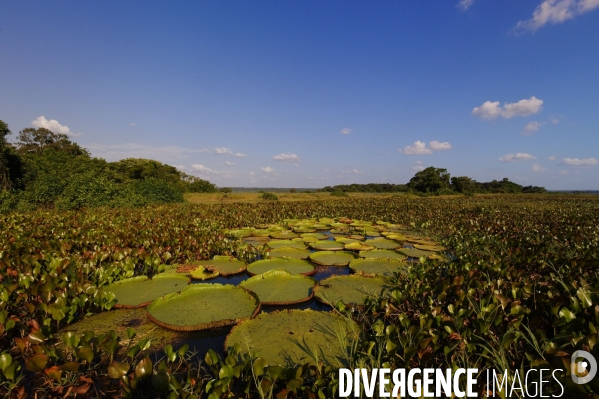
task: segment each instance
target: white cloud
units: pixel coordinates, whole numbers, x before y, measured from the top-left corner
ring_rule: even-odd
[[[565,21],[593,10],[599,6],[599,0],[544,0],[533,12],[531,19],[524,21],[519,21],[515,28],[518,31],[526,30],[535,31],[548,23],[555,24],[562,23]]]
[[[247,155],[242,153],[237,152],[233,152],[231,149],[224,147],[218,147],[214,149],[214,153],[217,155],[227,155],[235,157],[247,157]]]
[[[352,131],[352,130],[348,128],[345,128],[341,129],[340,133],[346,135],[350,134]]]
[[[541,109],[544,101],[533,96],[529,99],[523,99],[515,103],[504,103],[503,108],[498,101],[495,102],[487,101],[479,107],[473,108],[472,115],[480,117],[482,119],[491,120],[500,116],[507,119],[517,116],[529,116],[538,113]]]
[[[64,134],[68,136],[74,137],[78,137],[84,135],[81,133],[76,133],[72,132],[68,126],[60,124],[56,119],[47,120],[43,114],[36,119],[31,122],[32,126],[38,128],[44,128],[49,130],[57,134]]]
[[[442,143],[436,140],[429,142],[430,148],[431,150],[435,151],[448,150],[452,148],[451,144],[448,142],[444,142]]]
[[[132,127],[136,127],[138,125],[134,122],[130,122],[132,123],[127,124]]]
[[[530,121],[524,128],[521,133],[523,135],[532,135],[536,132],[540,130],[540,129],[543,124],[536,121]]]
[[[413,170],[411,171],[418,172],[423,170],[426,168],[422,165],[424,164],[420,161],[416,161],[416,165],[411,168]]]
[[[198,151],[201,153],[205,153],[209,152],[209,149],[205,148],[203,148]]]
[[[265,173],[274,173],[275,171],[275,169],[269,166],[265,167],[261,167],[261,170]]]
[[[525,161],[532,160],[536,159],[536,157],[532,155],[525,153],[517,153],[515,154],[507,154],[502,157],[499,158],[499,161],[504,162],[512,162]]]
[[[346,171],[341,171],[341,173],[346,174],[361,174],[365,173],[354,168]]]
[[[560,123],[560,120],[557,118],[552,118],[551,120],[551,124],[555,125]]]
[[[276,161],[284,161],[297,162],[301,161],[301,159],[298,155],[291,153],[283,153],[272,157]]]
[[[201,164],[193,164],[192,166],[192,170],[200,173],[207,174],[218,174],[220,173],[216,171]]]
[[[416,141],[413,146],[407,146],[402,149],[398,149],[398,152],[403,153],[409,155],[419,155],[432,154],[432,150],[428,148],[426,148],[426,143],[420,141]]]
[[[535,172],[545,172],[546,170],[547,169],[541,166],[541,165],[537,163],[533,163],[532,167],[532,171]]]
[[[548,159],[552,161],[555,161],[556,159],[556,157],[554,156],[549,156]]]
[[[232,166],[236,165],[235,163],[228,161],[227,161],[224,163],[228,166]]]
[[[566,166],[586,168],[593,166],[595,166],[599,164],[599,160],[592,158],[581,159],[575,158],[562,158],[559,163]]]
[[[460,0],[458,4],[457,3],[457,7],[465,11],[469,9],[474,3],[474,0]]]

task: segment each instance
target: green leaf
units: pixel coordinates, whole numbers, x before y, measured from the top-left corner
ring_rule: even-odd
[[[562,308],[559,312],[559,317],[561,318],[565,318],[567,322],[569,322],[576,318],[576,315],[573,313],[567,308]]]
[[[127,363],[123,362],[113,361],[108,367],[108,372],[110,377],[113,378],[117,379],[125,375],[129,371],[130,365]]]
[[[136,367],[135,372],[136,377],[138,378],[142,378],[152,374],[152,362],[149,358],[145,358],[140,361]]]
[[[12,360],[12,358],[10,354],[5,352],[1,354],[0,355],[0,370],[4,370],[11,364]]]
[[[35,354],[28,357],[25,362],[26,366],[27,369],[34,372],[38,372],[44,369],[47,363],[48,359],[47,355],[46,355],[42,353],[38,354]]]
[[[590,291],[580,287],[577,291],[577,296],[580,300],[583,308],[587,308],[591,307],[593,303],[591,297],[591,295]]]

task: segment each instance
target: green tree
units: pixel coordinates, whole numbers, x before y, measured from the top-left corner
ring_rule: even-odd
[[[72,155],[82,155],[89,156],[89,152],[75,143],[69,140],[68,136],[64,134],[57,134],[45,128],[25,128],[19,132],[17,147],[20,153],[34,153],[41,154],[47,149],[52,149]]]
[[[431,167],[429,167],[421,171],[417,172],[408,184],[408,188],[421,192],[435,192],[440,190],[449,188],[450,184],[450,175],[446,169]]]
[[[476,191],[476,181],[466,176],[462,176],[458,177],[451,177],[451,188],[456,191],[462,193],[468,193]]]
[[[10,173],[9,173],[7,156],[6,154],[8,150],[8,145],[6,137],[11,134],[8,125],[4,121],[0,120],[0,188],[3,190],[9,190],[11,187]]]

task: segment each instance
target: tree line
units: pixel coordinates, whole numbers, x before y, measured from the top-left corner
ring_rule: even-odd
[[[527,193],[544,193],[548,191],[545,188],[536,186],[523,186],[511,181],[507,177],[500,180],[493,180],[490,182],[478,182],[473,179],[466,176],[455,177],[451,177],[447,170],[442,168],[429,167],[416,173],[407,184],[391,184],[387,183],[381,184],[376,183],[327,186],[317,191],[332,192],[377,192],[381,193],[404,192],[409,192],[422,195],[435,195],[461,193],[463,194],[486,193],[508,194]]]
[[[69,139],[67,135],[55,133],[45,128],[26,128],[20,131],[15,144],[9,143],[7,139],[11,132],[7,124],[0,119],[0,213],[12,210],[30,210],[38,208],[76,209],[84,207],[107,206],[140,206],[157,203],[182,202],[184,192],[216,192],[218,187],[207,181],[184,173],[171,166],[153,160],[128,158],[117,162],[108,162],[100,158],[92,157],[88,151]]]

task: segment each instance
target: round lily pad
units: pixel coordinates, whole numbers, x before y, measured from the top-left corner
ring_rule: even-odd
[[[408,267],[408,264],[404,261],[400,259],[378,258],[369,258],[365,259],[356,259],[350,262],[349,267],[354,273],[367,276],[390,276],[394,273],[405,271]]]
[[[309,243],[310,247],[316,250],[323,251],[339,251],[344,249],[344,244],[340,242],[327,240],[318,240],[320,241]]]
[[[294,232],[299,233],[315,233],[316,231],[316,229],[310,226],[302,226],[300,227],[294,227],[293,230]]]
[[[297,238],[298,236],[299,235],[290,231],[281,231],[279,232],[275,232],[270,234],[270,237],[274,239],[288,239]]]
[[[309,257],[311,251],[293,248],[286,248],[284,247],[282,248],[273,249],[269,251],[269,258],[293,258],[305,260]]]
[[[197,261],[192,262],[193,265],[197,265],[205,267],[208,271],[216,272],[223,276],[227,276],[242,273],[246,270],[247,266],[245,262],[232,257],[226,256],[214,256],[213,260]]]
[[[302,275],[293,274],[281,269],[274,269],[252,277],[240,283],[241,286],[254,292],[258,295],[262,305],[292,305],[310,300],[313,296],[313,287],[318,283],[314,278]]]
[[[305,233],[301,234],[302,239],[303,238],[309,237],[313,237],[319,240],[324,240],[328,238],[328,236],[324,234],[320,233]]]
[[[354,341],[347,336],[358,333],[355,324],[341,316],[330,312],[323,312],[311,310],[286,310],[269,313],[262,313],[255,318],[242,323],[232,329],[225,342],[225,349],[237,348],[244,353],[250,351],[264,360],[270,365],[294,366],[298,364],[323,362],[327,365],[337,366],[346,364],[344,355],[350,348],[341,346],[340,342],[349,342]]]
[[[355,254],[345,251],[319,251],[314,253],[310,254],[310,260],[315,263],[319,265],[326,266],[347,266],[352,260],[356,258]]]
[[[218,277],[220,273],[216,271],[211,271],[207,269],[203,266],[198,266],[193,269],[194,270],[189,271],[188,275],[193,280],[206,280]]]
[[[159,326],[169,329],[179,331],[192,331],[216,328],[237,324],[254,316],[259,312],[260,302],[256,294],[241,287],[232,285],[212,284],[197,284],[189,286],[179,294],[175,293],[158,298],[147,307],[147,317]]]
[[[422,250],[429,251],[437,252],[446,250],[446,248],[442,246],[438,245],[431,245],[417,244],[413,244],[414,248]]]
[[[356,241],[354,242],[345,244],[344,247],[346,250],[357,251],[367,251],[375,249],[375,247],[367,245],[367,244]]]
[[[306,247],[303,241],[280,240],[279,240],[273,240],[267,243],[267,245],[271,248],[275,249],[276,248],[280,248],[284,247],[301,249],[305,249]]]
[[[400,248],[401,248],[401,244],[397,243],[397,242],[385,239],[372,239],[374,240],[369,240],[364,243],[367,245],[372,246],[376,248],[377,249],[381,249],[394,250]]]
[[[308,262],[303,260],[292,258],[274,258],[270,259],[260,260],[249,265],[247,270],[250,275],[258,275],[274,269],[282,269],[294,274],[312,275],[312,274],[316,273],[315,267]]]
[[[332,276],[321,281],[315,288],[315,295],[316,299],[324,303],[336,305],[338,301],[342,301],[346,304],[352,304],[363,305],[366,297],[376,297],[385,296],[389,294],[391,287],[387,285],[382,278],[360,276],[358,275],[347,275],[343,276]]]
[[[187,276],[180,275],[173,273],[164,273],[154,276],[151,280],[146,276],[139,276],[122,280],[104,287],[104,290],[114,293],[117,302],[114,308],[132,308],[145,307],[154,300],[166,294],[177,292],[182,290],[188,285],[190,280]]]
[[[402,248],[398,251],[409,257],[418,258],[423,257],[421,256],[427,257],[435,254],[435,252],[422,250],[413,248]]]
[[[389,250],[374,250],[370,251],[360,251],[359,256],[362,258],[377,258],[398,259],[404,259],[406,256],[398,252]]]

